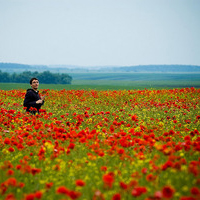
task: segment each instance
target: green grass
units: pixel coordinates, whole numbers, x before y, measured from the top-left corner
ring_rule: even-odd
[[[199,88],[200,86],[200,81],[122,81],[102,80],[74,80],[71,85],[61,84],[40,84],[39,88],[42,89],[49,89],[60,90],[64,89],[69,90],[79,90],[83,89],[88,90],[86,89],[107,90],[115,90],[124,89],[128,90],[133,89],[146,89],[144,88],[151,89],[162,89],[162,88],[166,89],[179,88],[192,87]],[[21,89],[25,89],[30,88],[30,84],[18,83],[0,83],[0,89],[3,90]]]
[[[169,81],[174,81],[172,80],[181,81],[200,81],[200,73],[133,73],[129,72],[131,73],[69,73],[70,76],[72,76],[73,80],[100,80],[98,81],[106,80],[125,81],[164,81],[162,80]]]
[[[40,89],[52,89],[59,90],[63,89],[70,90],[90,89],[105,90],[111,90],[128,89],[126,90],[135,89],[160,89],[165,88],[163,89],[182,88],[191,87],[200,88],[200,73],[188,73],[190,74],[182,73],[74,73],[68,75],[72,76],[73,80],[71,85],[61,84],[40,84]],[[4,90],[19,89],[25,89],[30,88],[30,84],[14,83],[0,83],[0,89]]]

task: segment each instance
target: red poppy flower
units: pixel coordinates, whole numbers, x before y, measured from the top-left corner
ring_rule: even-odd
[[[70,149],[74,149],[75,145],[74,143],[70,143],[68,147]]]
[[[106,166],[102,166],[101,169],[101,171],[107,171],[107,167]]]
[[[156,176],[152,174],[148,174],[146,177],[146,180],[150,182],[156,180]]]
[[[35,196],[37,199],[41,199],[43,194],[41,191],[37,191],[35,194]]]
[[[15,194],[8,194],[5,198],[5,200],[16,200],[15,196],[13,195]]]
[[[186,197],[184,196],[179,199],[181,200],[198,200],[196,198],[192,197]]]
[[[80,197],[81,195],[81,193],[76,191],[70,191],[68,195],[71,199],[76,199]]]
[[[33,175],[34,175],[41,172],[41,169],[33,168],[32,167],[31,172]]]
[[[123,154],[125,150],[121,148],[119,149],[118,150],[118,154]]]
[[[8,151],[10,152],[14,152],[16,150],[12,147],[9,147]]]
[[[10,169],[7,171],[7,175],[14,175],[14,171]]]
[[[17,180],[15,178],[11,177],[12,178],[7,179],[5,183],[7,186],[17,186]]]
[[[120,187],[125,190],[128,188],[128,185],[123,182],[120,182]]]
[[[132,194],[131,192],[132,196],[137,197],[142,195],[142,194],[147,192],[147,189],[144,187],[136,187],[132,190]]]
[[[34,200],[35,196],[35,194],[30,194],[26,195],[26,196],[25,200]]]
[[[164,187],[163,187],[162,191],[163,197],[168,198],[172,198],[174,194],[175,190],[170,186],[166,186]]]
[[[83,180],[79,179],[80,180],[76,180],[76,185],[79,186],[85,186],[85,182]]]
[[[134,115],[130,118],[134,121],[138,121],[137,118],[139,117],[136,115]]]
[[[144,168],[141,170],[143,174],[146,174],[147,172],[147,168]]]
[[[16,168],[17,170],[21,169],[22,166],[21,165],[17,165]]]
[[[114,132],[114,126],[112,124],[110,127],[110,131],[113,132]]]
[[[31,107],[28,109],[31,111],[37,111],[37,108]]]
[[[66,152],[67,156],[70,152],[70,149],[67,149]]]
[[[61,186],[55,191],[59,194],[63,194],[68,195],[70,191],[64,186]]]
[[[113,175],[111,175],[110,173],[108,174],[103,175],[103,181],[106,187],[107,186],[111,188],[114,181],[114,179]]]
[[[25,185],[23,182],[19,182],[18,185],[19,188],[23,188]]]
[[[121,196],[118,192],[117,194],[114,194],[112,198],[112,200],[121,200]]]
[[[192,187],[194,188],[191,188],[191,194],[196,195],[200,195],[200,189],[196,187]]]
[[[11,143],[9,138],[5,138],[4,140],[4,144],[10,144]]]
[[[46,183],[46,188],[49,189],[53,186],[53,182],[49,182],[51,183]]]
[[[105,155],[103,151],[101,151],[97,154],[101,157],[103,157]]]

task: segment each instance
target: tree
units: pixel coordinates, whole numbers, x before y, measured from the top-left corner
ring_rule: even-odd
[[[10,82],[10,77],[8,73],[6,72],[2,72],[0,69],[0,82]]]
[[[29,71],[25,71],[19,74],[15,73],[11,74],[4,72],[3,73],[0,69],[0,82],[5,82],[22,83],[29,83],[30,79],[33,77],[34,77],[38,78],[41,83],[50,84],[71,84],[72,78],[72,77],[67,74],[60,74],[50,73],[49,71],[45,71],[41,73],[36,72],[38,71],[33,72]]]

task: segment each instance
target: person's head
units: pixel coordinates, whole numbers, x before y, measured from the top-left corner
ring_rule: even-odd
[[[31,78],[30,83],[30,84],[32,88],[32,89],[37,90],[39,85],[39,80],[36,78]]]

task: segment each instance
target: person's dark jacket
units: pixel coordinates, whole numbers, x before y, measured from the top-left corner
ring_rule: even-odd
[[[36,104],[36,101],[40,99],[41,99],[39,95],[39,91],[37,92],[32,89],[27,89],[27,90],[23,104],[24,107],[26,107],[26,112],[31,112],[29,113],[35,114],[37,111],[39,114],[39,110],[44,103],[44,100],[42,104]]]

